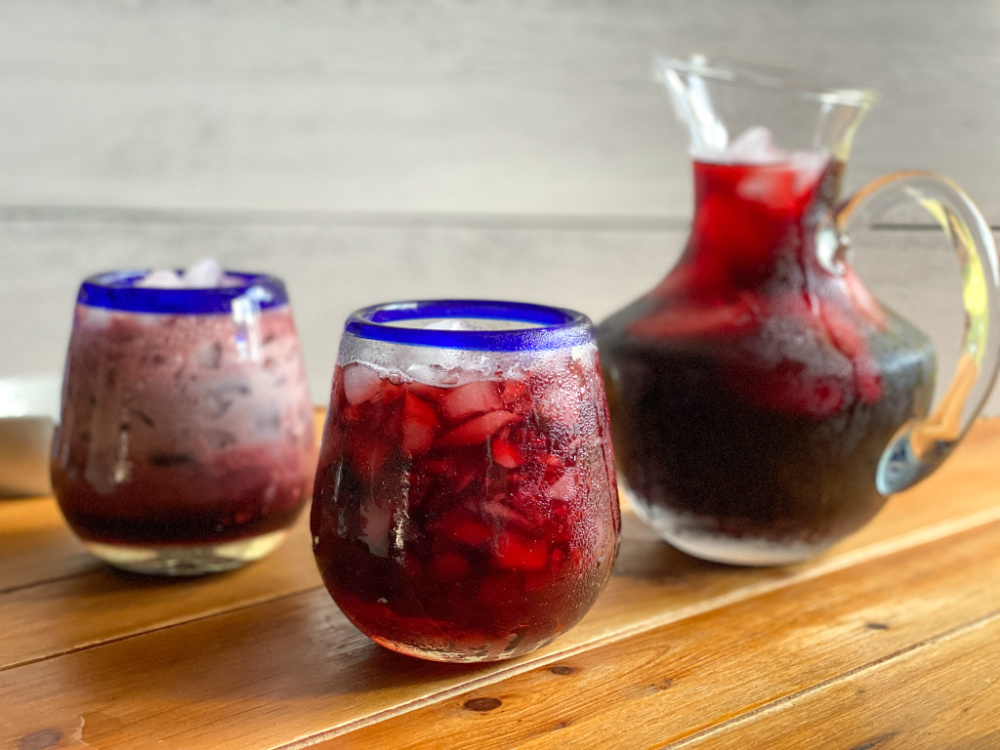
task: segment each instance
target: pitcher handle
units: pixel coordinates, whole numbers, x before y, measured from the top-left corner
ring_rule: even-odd
[[[915,202],[931,214],[951,241],[961,268],[965,328],[960,356],[955,376],[939,403],[926,418],[909,420],[893,437],[882,456],[877,469],[876,486],[881,494],[890,495],[914,485],[938,468],[965,434],[983,407],[995,379],[1000,361],[1000,261],[995,240],[987,221],[969,197],[953,182],[931,173],[907,171],[890,174],[867,185],[840,206],[820,233],[818,249],[822,260],[832,264],[837,253],[848,247],[852,230],[869,224],[891,207],[907,201]]]

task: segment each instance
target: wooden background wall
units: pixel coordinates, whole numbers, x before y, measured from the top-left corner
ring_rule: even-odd
[[[325,402],[342,320],[357,306],[396,298],[456,295],[520,298],[578,307],[598,320],[648,288],[668,268],[683,242],[691,211],[685,137],[649,73],[652,54],[703,51],[796,68],[850,85],[874,86],[882,95],[859,132],[846,183],[850,190],[891,169],[922,168],[946,173],[964,186],[995,225],[1000,225],[1000,5],[993,0],[845,0],[838,2],[683,0],[300,1],[270,2],[23,0],[0,5],[0,376],[61,370],[76,286],[89,273],[114,267],[187,264],[210,254],[232,267],[272,271],[287,279],[304,342],[314,400]],[[935,234],[892,226],[865,237],[860,262],[878,294],[932,332],[944,348],[942,370],[949,370],[960,328],[953,264]]]

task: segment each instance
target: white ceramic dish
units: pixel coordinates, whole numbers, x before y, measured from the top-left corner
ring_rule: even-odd
[[[51,446],[55,424],[59,417],[61,375],[37,375],[32,376],[0,378],[0,497],[47,495],[51,493],[49,470]]]

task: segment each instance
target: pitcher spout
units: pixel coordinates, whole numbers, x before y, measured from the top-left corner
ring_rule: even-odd
[[[655,62],[656,77],[667,87],[676,115],[688,127],[692,157],[709,161],[772,161],[783,156],[799,153],[820,153],[846,162],[854,133],[864,113],[876,98],[873,90],[831,87],[803,79],[792,72],[695,55],[688,59],[658,57]]]

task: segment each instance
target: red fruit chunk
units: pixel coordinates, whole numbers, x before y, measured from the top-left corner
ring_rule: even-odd
[[[441,409],[444,416],[450,420],[459,420],[469,416],[501,408],[501,403],[497,382],[484,380],[474,382],[449,390],[441,400]]]
[[[481,509],[483,513],[491,518],[497,527],[502,528],[508,524],[515,524],[520,527],[523,531],[530,532],[534,527],[525,516],[508,506],[498,500],[490,500],[482,504]]]
[[[458,512],[452,512],[441,520],[438,524],[438,529],[444,534],[453,540],[469,546],[477,546],[488,542],[493,536],[493,531],[483,523],[469,518]]]
[[[410,456],[417,456],[425,454],[432,446],[438,425],[437,414],[433,407],[414,395],[407,393],[405,397],[403,414],[402,435],[402,450]]]
[[[443,447],[469,446],[483,443],[499,430],[503,426],[521,419],[519,415],[504,411],[493,411],[465,422],[441,437],[436,445]]]
[[[548,546],[546,541],[529,541],[515,534],[507,533],[502,535],[498,541],[494,559],[494,564],[500,569],[523,571],[536,571],[545,567],[548,560]]]
[[[522,462],[520,451],[508,441],[501,438],[491,442],[491,453],[494,461],[505,468],[510,469],[518,467]]]
[[[525,381],[512,379],[505,382],[502,389],[501,400],[504,407],[510,410],[516,410],[523,409],[527,404],[530,395],[528,387]]]

